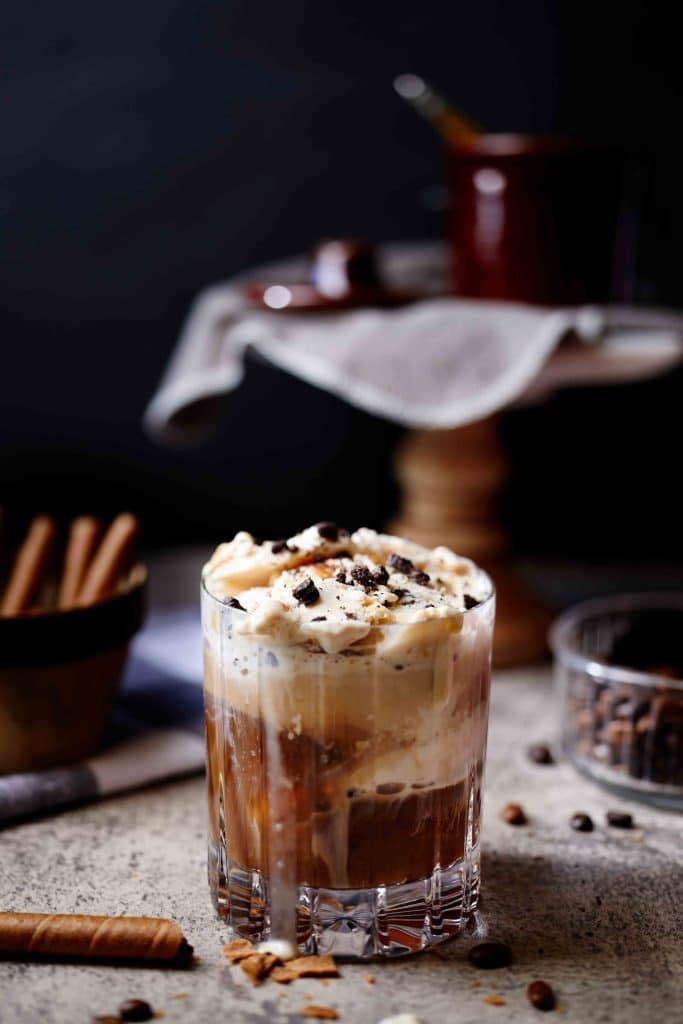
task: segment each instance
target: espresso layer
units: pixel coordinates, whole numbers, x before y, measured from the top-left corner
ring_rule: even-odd
[[[271,734],[262,721],[233,711],[218,702],[209,701],[206,711],[211,842],[224,843],[230,863],[270,875],[269,835],[273,822],[286,822],[288,854],[294,860],[297,883],[330,888],[364,888],[422,878],[431,873],[436,863],[451,864],[464,856],[471,779],[464,778],[441,785],[413,783],[399,779],[362,786],[353,785],[353,760],[340,749],[324,749],[303,735],[293,741],[286,733]],[[273,789],[268,782],[270,752],[274,747],[289,785]],[[473,774],[477,791],[480,783],[481,765],[478,761]]]

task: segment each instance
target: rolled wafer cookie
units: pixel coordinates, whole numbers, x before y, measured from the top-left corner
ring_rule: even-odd
[[[113,917],[78,915],[60,915],[2,912],[0,916],[0,959],[19,956],[56,958],[61,957],[100,960],[141,960],[189,962],[193,949],[187,942],[179,925],[171,920],[142,917]]]
[[[0,605],[0,615],[9,616],[19,615],[31,606],[43,581],[49,558],[55,542],[57,530],[54,520],[47,516],[36,516],[33,521],[16,557],[10,578]]]
[[[92,560],[101,528],[100,522],[92,516],[81,516],[73,520],[71,526],[65,555],[63,571],[58,594],[58,608],[64,608],[74,604],[79,591],[83,583],[87,570]]]
[[[76,603],[80,606],[89,605],[105,597],[115,589],[134,541],[139,531],[138,519],[129,513],[122,513],[113,522],[107,531],[98,548],[78,594]]]

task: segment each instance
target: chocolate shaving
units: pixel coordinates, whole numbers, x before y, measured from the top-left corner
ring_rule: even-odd
[[[352,579],[366,590],[370,590],[374,588],[375,582],[372,574],[367,566],[361,565],[352,567],[351,574]]]
[[[340,528],[333,522],[324,521],[316,524],[316,528],[320,536],[324,539],[331,541],[335,541],[339,539]]]
[[[224,602],[227,606],[244,612],[246,610],[241,604],[236,597],[231,597]]]
[[[391,590],[397,597],[399,602],[402,602],[409,605],[415,603],[415,599],[413,594],[405,588],[396,587]]]
[[[428,585],[431,581],[430,576],[426,573],[416,568],[411,560],[394,553],[389,555],[387,563],[390,568],[412,578],[417,583],[421,585]]]
[[[382,586],[387,584],[389,580],[389,574],[387,570],[384,566],[379,566],[374,573],[374,578],[377,585]]]
[[[392,552],[387,559],[387,565],[392,569],[409,576],[414,570],[414,565],[410,560]]]
[[[286,539],[279,539],[272,542],[271,547],[271,551],[273,554],[277,554],[287,549],[288,551],[288,545]]]
[[[311,622],[318,622],[327,621],[327,617],[323,615],[319,616],[317,616],[311,619]]]
[[[297,601],[307,606],[316,602],[320,596],[319,592],[313,581],[310,577],[306,577],[302,582],[293,589],[293,595]]]
[[[339,571],[335,576],[335,580],[340,583],[346,585],[350,585],[348,578],[345,572]]]
[[[468,594],[464,594],[463,598],[465,607],[466,610],[470,610],[476,606],[479,602],[472,596]]]

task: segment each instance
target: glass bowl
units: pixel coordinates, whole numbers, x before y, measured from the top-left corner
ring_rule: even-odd
[[[555,677],[561,704],[561,742],[564,754],[582,772],[622,795],[672,809],[683,810],[683,593],[665,592],[607,597],[582,603],[563,614],[551,628],[550,641],[555,661]]]

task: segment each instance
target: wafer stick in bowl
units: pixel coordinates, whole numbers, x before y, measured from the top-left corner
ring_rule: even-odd
[[[16,557],[10,578],[0,605],[0,616],[14,616],[22,614],[29,608],[37,595],[44,578],[57,533],[55,521],[47,516],[36,516],[33,521]]]
[[[78,595],[76,603],[80,606],[86,606],[104,598],[115,590],[130,554],[134,542],[139,532],[138,519],[129,513],[123,513],[114,520],[105,535],[86,574]]]
[[[186,966],[190,963],[193,951],[178,924],[167,919],[139,917],[112,917],[77,915],[60,915],[1,912],[0,917],[0,959],[33,957],[115,961],[119,960],[154,961]]]
[[[62,609],[75,604],[76,599],[94,555],[96,546],[101,530],[101,523],[92,516],[81,516],[73,520],[71,526],[65,556],[62,576],[59,588],[57,604]]]

